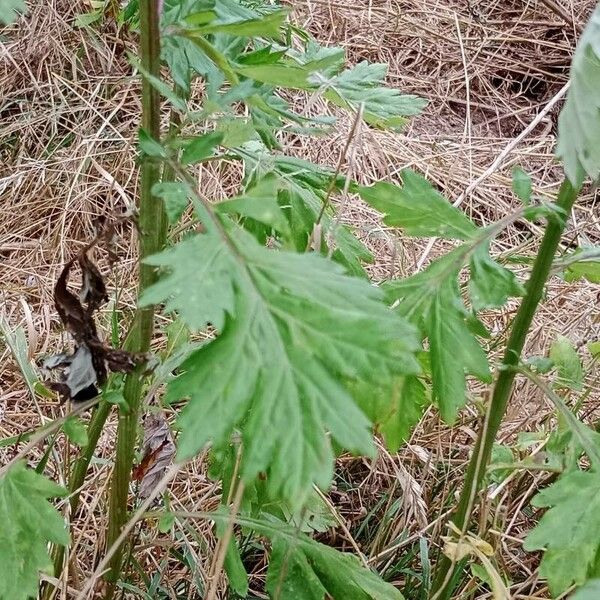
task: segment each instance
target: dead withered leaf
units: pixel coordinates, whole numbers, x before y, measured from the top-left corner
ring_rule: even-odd
[[[129,373],[138,366],[147,362],[147,355],[110,348],[99,338],[94,318],[94,312],[108,300],[105,283],[99,270],[87,253],[100,241],[112,234],[114,227],[109,225],[100,233],[79,254],[65,265],[56,283],[54,290],[54,300],[57,311],[65,327],[75,341],[75,351],[71,354],[58,354],[45,360],[42,367],[45,371],[59,370],[58,381],[47,381],[46,385],[58,393],[62,398],[77,401],[86,401],[98,395],[99,389],[106,381],[109,371]],[[82,274],[82,284],[78,297],[68,289],[69,276],[74,263],[79,263]]]
[[[148,498],[164,475],[167,468],[171,463],[175,454],[176,450],[167,422],[161,414],[147,414],[144,420],[144,439],[142,448],[143,458],[134,468],[132,478],[140,482],[138,493],[141,498]]]
[[[103,304],[108,301],[108,297],[102,276],[95,264],[89,258],[86,252],[79,256],[78,261],[81,267],[83,279],[80,294],[80,299],[82,303],[86,303],[88,312],[93,312]]]
[[[62,322],[67,330],[73,337],[76,343],[82,343],[87,339],[97,337],[97,333],[95,323],[93,319],[93,313],[88,304],[88,309],[86,310],[77,296],[68,290],[68,283],[70,272],[77,258],[68,262],[64,267],[55,285],[53,297],[56,308]],[[84,273],[82,277],[85,286],[86,276]],[[88,261],[84,261],[83,265],[90,263],[89,258]],[[98,295],[100,291],[94,294]]]
[[[72,355],[62,353],[47,358],[42,364],[42,370],[45,374],[54,369],[61,369],[61,381],[48,381],[47,385],[62,396],[77,401],[86,401],[99,394],[96,384],[98,376],[94,367],[91,353],[87,346],[81,344]]]

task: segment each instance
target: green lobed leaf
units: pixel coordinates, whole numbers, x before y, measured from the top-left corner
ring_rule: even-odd
[[[208,83],[209,99],[214,87],[218,88],[224,82],[224,76],[215,65],[197,46],[193,40],[174,35],[164,35],[161,40],[161,58],[168,64],[173,81],[183,90],[189,93],[192,73],[203,75]]]
[[[600,137],[600,4],[594,11],[580,38],[571,64],[570,85],[565,104],[559,116],[558,131],[557,156],[563,160],[565,173],[576,189],[582,184],[586,175],[596,180],[600,173],[600,147],[597,142]]]
[[[293,598],[299,600],[322,600],[326,598],[327,590],[311,566],[305,554],[300,550],[295,549],[282,539],[275,539],[272,545],[266,583],[266,588],[271,598]]]
[[[525,219],[531,222],[535,222],[541,219],[562,223],[565,222],[567,215],[565,211],[557,205],[551,202],[548,202],[540,204],[526,206],[523,211],[523,215]]]
[[[541,577],[546,578],[553,597],[558,596],[573,584],[581,585],[586,581],[589,569],[594,565],[600,544],[600,475],[595,472],[574,471],[563,475],[553,484],[536,495],[531,503],[538,507],[549,507],[538,524],[529,534],[523,544],[526,551],[544,550],[543,556],[539,571]]]
[[[103,399],[107,402],[115,405],[119,407],[120,412],[127,414],[129,411],[129,405],[121,389],[114,389],[103,393]]]
[[[181,157],[181,162],[185,165],[197,163],[211,156],[212,156],[214,148],[222,142],[224,136],[223,132],[211,132],[194,138],[188,143],[184,147]]]
[[[360,186],[357,191],[367,203],[385,215],[384,220],[385,224],[402,228],[407,235],[418,236],[441,237],[447,239],[468,240],[479,230],[462,212],[453,206],[423,177],[408,169],[404,169],[401,173],[403,187],[384,182],[367,187]]]
[[[205,24],[197,24],[197,15],[193,15],[187,18],[187,22],[194,25],[200,25],[191,31],[203,34],[216,33],[222,33],[236,36],[251,37],[258,37],[279,38],[281,35],[281,28],[289,12],[285,10],[278,10],[259,17],[223,23],[213,20]]]
[[[169,512],[165,512],[160,518],[158,522],[158,530],[162,533],[169,533],[172,529],[175,523],[175,516]]]
[[[266,587],[271,599],[288,598],[296,600],[323,600],[330,598],[349,600],[404,600],[400,591],[363,566],[354,555],[343,553],[322,544],[301,540],[295,541],[283,536],[274,535],[272,541],[272,547],[267,575]]]
[[[593,284],[600,284],[600,260],[582,260],[569,265],[565,273],[565,280],[570,282],[582,279],[582,278]]]
[[[384,86],[388,66],[384,63],[370,63],[364,61],[329,79],[316,74],[310,80],[316,87],[321,89],[325,88],[324,96],[333,103],[343,108],[351,108],[356,110],[363,104],[363,117],[366,122],[375,127],[396,129],[402,127],[406,122],[406,117],[417,115],[421,113],[427,102],[423,99],[413,95],[402,95],[399,90]]]
[[[272,11],[271,7],[263,7],[259,8],[261,5],[257,3],[239,2],[239,0],[188,0],[191,6],[191,10],[188,10],[188,14],[193,14],[200,10],[205,11],[213,8],[216,18],[222,23],[232,23],[251,19],[258,18],[266,11]],[[196,17],[195,20],[200,22],[200,18]],[[181,0],[171,0],[175,2],[181,2]]]
[[[216,80],[222,82],[222,76],[215,65],[196,46],[193,41],[173,34],[186,19],[191,19],[200,24],[206,24],[217,17],[215,10],[215,2],[211,0],[191,1],[171,0],[164,0],[161,18],[161,58],[168,64],[173,81],[183,90],[189,93],[192,71],[201,75],[212,81]]]
[[[183,113],[187,112],[187,105],[184,99],[179,96],[170,86],[161,79],[148,71],[143,67],[141,63],[135,55],[128,53],[128,58],[131,63],[159,94],[169,101],[172,107]]]
[[[334,214],[330,211],[326,211],[321,218],[321,253],[326,254],[334,247],[333,258],[348,269],[354,276],[365,276],[363,263],[373,263],[373,256],[356,236],[350,228],[335,221]],[[289,185],[287,192],[289,200],[289,220],[295,240],[296,249],[301,252],[306,249],[309,240],[314,234],[314,226],[324,201],[324,194],[319,190],[299,181],[297,177],[293,176],[285,179]]]
[[[294,246],[299,252],[304,252],[313,233],[315,221],[320,213],[333,173],[308,161],[287,157],[274,157],[265,151],[253,152],[247,151],[240,155],[244,160],[249,171],[255,172],[259,175],[271,174],[280,180],[279,200],[289,222]],[[373,257],[369,251],[347,226],[335,222],[333,213],[330,208],[323,215],[321,221],[322,227],[321,252],[325,255],[329,254],[330,246],[334,246],[333,259],[346,267],[351,274],[366,277],[362,264],[373,262]],[[341,179],[339,186],[344,185]]]
[[[442,418],[448,423],[454,423],[458,409],[464,405],[466,388],[464,373],[470,373],[486,383],[492,380],[486,355],[475,337],[471,334],[465,321],[467,314],[460,300],[459,291],[455,281],[449,279],[435,292],[427,318],[432,322],[428,327],[434,399],[438,404]]]
[[[584,377],[582,364],[575,348],[570,340],[566,336],[559,335],[551,346],[549,356],[558,370],[558,378],[556,382],[556,386],[580,391],[583,387],[583,379]]]
[[[84,424],[79,417],[71,416],[66,419],[63,425],[64,432],[72,443],[80,447],[85,447],[88,443],[88,439],[87,430]]]
[[[384,437],[386,445],[391,452],[395,452],[409,439],[412,428],[419,422],[428,404],[428,396],[427,389],[417,376],[405,376],[392,379],[379,386],[368,383],[360,382],[351,388],[354,399]]]
[[[167,155],[166,149],[157,141],[152,138],[144,129],[139,129],[138,142],[139,150],[148,156],[158,158],[165,158]]]
[[[257,137],[255,128],[252,122],[243,117],[239,118],[233,118],[223,117],[216,124],[217,130],[224,136],[220,144],[226,148],[235,148],[247,142],[252,139]]]
[[[418,326],[429,339],[433,399],[437,404],[443,419],[448,423],[453,423],[460,408],[465,404],[466,374],[470,374],[486,382],[492,381],[486,355],[470,328],[469,314],[464,305],[458,284],[458,275],[461,269],[465,253],[464,248],[459,247],[431,264],[425,271],[405,279],[388,282],[383,285],[389,302],[397,304],[397,311]]]
[[[192,397],[180,418],[181,433],[179,452],[181,457],[191,457],[211,439],[215,444],[226,442],[234,428],[240,428],[244,442],[242,474],[247,481],[266,470],[273,495],[290,500],[297,507],[313,483],[326,487],[332,475],[333,455],[327,431],[345,449],[371,455],[373,451],[369,422],[340,382],[341,378],[378,382],[396,373],[407,374],[420,370],[414,355],[419,346],[413,329],[381,303],[381,292],[363,280],[347,277],[339,266],[317,255],[267,250],[242,230],[235,230],[230,240],[235,239],[237,261],[222,269],[204,269],[212,255],[227,256],[225,242],[207,241],[207,235],[197,236],[151,259],[151,264],[168,266],[171,272],[146,292],[143,302],[167,300],[167,308],[177,308],[189,325],[209,320],[222,332],[216,340],[194,352],[181,366],[183,373],[169,384],[168,399]],[[234,289],[234,307],[229,307]]]
[[[260,64],[273,64],[278,62],[286,55],[286,50],[273,50],[272,44],[246,53],[236,58],[239,64],[253,65]]]
[[[187,347],[190,341],[190,333],[189,329],[183,320],[179,319],[175,319],[164,328],[164,332],[167,337],[166,346],[162,357],[167,358]]]
[[[308,69],[290,64],[282,63],[276,63],[272,64],[240,65],[234,66],[235,71],[241,75],[269,85],[293,89],[307,90],[313,88],[308,80],[310,73]]]
[[[509,297],[524,295],[525,290],[522,284],[518,281],[513,272],[493,260],[489,253],[489,242],[478,246],[471,256],[470,264],[469,296],[475,312],[487,308],[498,308],[503,306]]]
[[[196,21],[201,22],[207,22],[216,17],[215,6],[217,0],[164,0],[162,8],[161,21],[162,25],[174,23],[186,19],[192,15],[197,15]]]
[[[215,235],[205,234],[190,237],[161,253],[145,259],[145,263],[164,269],[168,272],[156,283],[142,293],[139,301],[140,307],[163,303],[167,312],[177,311],[191,329],[199,330],[210,324],[219,329],[223,328],[226,313],[233,314],[235,301],[234,296],[234,283],[229,274],[235,271],[235,264],[225,245]]]
[[[248,217],[267,225],[286,235],[289,234],[289,226],[286,218],[278,202],[277,194],[280,182],[272,173],[259,180],[242,195],[222,202],[216,205],[217,210],[225,214],[237,214],[243,217]]]
[[[600,579],[592,579],[587,581],[584,586],[579,589],[571,596],[570,595],[570,600],[597,600],[600,596]]]
[[[470,563],[469,567],[473,576],[477,578],[487,585],[488,587],[492,588],[493,584],[492,580],[489,574],[486,570],[481,564],[477,563]]]
[[[186,186],[178,182],[158,182],[152,188],[152,194],[162,198],[166,214],[169,224],[173,224],[177,222],[185,210],[189,201],[188,194],[188,190]]]
[[[227,575],[229,586],[235,593],[243,598],[247,596],[249,583],[247,573],[242,560],[239,547],[236,538],[232,537],[229,542],[225,556],[224,564],[224,568]],[[226,528],[226,523],[217,523],[217,533],[220,539],[223,539],[223,535]]]
[[[562,452],[571,438],[579,445],[581,449],[577,451],[577,460],[583,449],[587,455],[594,470],[600,465],[600,434],[587,426],[575,416],[573,412],[566,404],[563,399],[550,388],[544,390],[547,396],[555,406],[557,410],[559,419],[558,420],[559,430],[553,433],[547,444],[547,450],[553,448],[555,453]],[[552,435],[556,435],[555,440],[552,442]]]
[[[298,530],[304,533],[311,534],[317,532],[323,533],[332,528],[337,528],[339,523],[332,511],[321,495],[317,494],[316,491],[312,491],[307,497],[301,509],[292,511],[286,503],[280,501],[279,506],[281,513],[281,518],[285,522],[298,528]],[[262,509],[269,512],[274,503],[270,503]]]
[[[120,25],[126,23],[133,28],[139,26],[139,0],[126,0],[121,10],[118,15],[118,22]],[[168,0],[166,0],[164,6],[168,5]]]
[[[465,320],[470,332],[476,336],[482,338],[487,339],[491,338],[491,334],[483,322],[477,316],[474,312],[471,311],[466,314]]]
[[[600,248],[596,246],[579,249],[575,252],[565,256],[562,262],[566,262],[566,267],[564,273],[564,279],[569,282],[585,279],[591,283],[600,283]]]
[[[6,25],[13,23],[17,19],[19,15],[26,12],[27,8],[24,0],[0,0],[0,22]]]
[[[491,454],[490,463],[488,467],[488,471],[486,475],[486,479],[496,484],[500,484],[514,470],[510,467],[506,467],[505,465],[511,465],[515,462],[515,458],[510,447],[494,442]]]
[[[549,372],[554,366],[554,362],[550,358],[537,355],[526,357],[525,364],[534,371],[538,373],[545,374]]]
[[[185,18],[185,22],[193,26],[200,26],[205,25],[209,23],[214,20],[217,16],[216,12],[213,9],[215,3],[210,1],[205,3],[204,10],[203,10],[196,11],[186,17]]]
[[[342,69],[345,58],[345,52],[343,48],[335,46],[322,46],[310,37],[302,51],[291,48],[287,54],[292,57],[299,63],[312,71],[318,71],[324,74],[330,75],[338,73]]]
[[[301,532],[306,533],[323,532],[340,525],[331,509],[318,491],[313,488],[307,495],[305,501],[301,507],[292,508],[288,502],[274,498],[269,494],[268,483],[264,478],[258,478],[246,485],[240,508],[240,514],[252,515],[270,520],[274,517]],[[223,496],[227,496],[231,487],[232,478],[237,470],[237,446],[230,442],[220,447],[212,447],[209,456],[209,478],[223,482]]]
[[[73,27],[86,27],[101,20],[104,14],[102,9],[90,12],[77,15],[73,21]]]
[[[69,536],[62,516],[47,499],[65,496],[67,491],[44,477],[27,468],[24,461],[18,461],[0,479],[0,561],[0,597],[4,600],[25,600],[38,594],[39,571],[51,572],[52,565],[47,548],[48,542],[64,545],[69,545]]]

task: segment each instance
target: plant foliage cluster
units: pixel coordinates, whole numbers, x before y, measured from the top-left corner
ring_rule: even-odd
[[[346,452],[374,457],[374,431],[382,434],[390,451],[398,449],[431,403],[451,426],[468,400],[467,377],[491,384],[497,371],[516,368],[536,380],[553,367],[557,374],[556,387],[548,390],[564,425],[561,446],[571,448],[576,459],[564,463],[560,477],[535,497],[534,506],[549,508],[524,544],[527,550],[544,550],[540,571],[556,597],[573,585],[581,586],[595,573],[600,526],[596,501],[600,487],[598,434],[584,426],[564,403],[564,391],[582,389],[582,370],[577,354],[567,339],[558,339],[547,360],[518,360],[495,366],[488,360],[489,333],[479,317],[480,311],[502,308],[512,296],[535,309],[548,272],[536,283],[537,262],[527,285],[490,252],[495,238],[516,220],[545,221],[556,239],[548,270],[570,207],[586,176],[596,179],[599,173],[600,103],[600,10],[595,12],[574,56],[570,94],[561,115],[558,153],[565,165],[567,191],[555,205],[537,201],[526,172],[515,170],[513,188],[523,207],[499,221],[482,226],[451,205],[422,175],[406,168],[399,183],[381,182],[365,186],[336,171],[284,154],[286,135],[324,135],[336,122],[330,115],[298,114],[286,99],[288,93],[317,94],[370,127],[397,130],[426,106],[424,101],[385,86],[386,66],[362,62],[348,68],[342,48],[322,46],[290,21],[288,12],[275,6],[228,0],[164,0],[160,17],[161,58],[170,76],[160,79],[142,58],[131,56],[132,64],[169,109],[172,127],[159,139],[143,128],[139,133],[140,161],[160,167],[162,176],[150,182],[153,201],[163,208],[172,232],[168,248],[142,259],[159,277],[140,292],[139,308],[162,305],[181,335],[151,376],[150,384],[168,384],[162,402],[176,408],[177,461],[184,462],[210,446],[211,475],[223,481],[223,507],[211,517],[227,550],[224,563],[231,588],[242,597],[248,593],[248,580],[236,536],[230,537],[233,519],[244,536],[253,536],[270,555],[265,588],[272,598],[401,599],[403,594],[348,553],[341,553],[312,539],[304,517],[320,502],[314,488],[325,490],[331,485],[336,455]],[[18,460],[0,473],[0,600],[20,600],[36,595],[38,574],[52,567],[46,544],[67,545],[69,540],[63,517],[50,501],[67,492]],[[452,240],[454,249],[411,277],[371,284],[363,267],[373,258],[352,230],[339,222],[332,197],[352,192],[380,213],[384,223],[410,236]],[[243,165],[244,178],[236,196],[218,202],[199,191],[193,175],[203,163],[215,160]],[[559,261],[566,278],[598,278],[597,250],[583,248]],[[133,31],[145,26],[136,0],[121,11],[121,26]],[[91,443],[78,421],[66,420],[64,429],[84,448]],[[236,514],[228,515],[226,498],[235,490],[242,496]],[[0,18],[8,21],[19,3],[1,3]],[[483,436],[478,451],[487,465],[493,448]],[[598,583],[590,580],[575,597],[592,598]],[[200,106],[192,91],[201,78],[204,92]],[[577,458],[587,454],[591,468],[583,470]],[[449,593],[445,570],[439,593]],[[475,468],[474,486],[483,482]],[[122,394],[120,410],[128,410]],[[97,19],[80,21],[86,27]]]

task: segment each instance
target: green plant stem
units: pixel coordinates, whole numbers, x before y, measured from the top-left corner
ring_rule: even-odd
[[[81,451],[80,455],[74,464],[69,483],[71,514],[74,515],[78,507],[80,495],[78,490],[82,486],[90,463],[106,420],[111,410],[111,405],[107,402],[103,401],[94,408],[87,430],[88,444]]]
[[[71,518],[74,516],[79,505],[80,493],[79,489],[83,484],[87,471],[96,447],[105,422],[110,412],[111,406],[108,402],[101,402],[99,405],[95,406],[87,429],[88,443],[82,450],[73,467],[69,480],[70,506]],[[55,545],[53,553],[53,567],[55,576],[58,577],[62,569],[65,551],[65,547],[60,545]],[[54,586],[44,586],[42,597],[47,600],[51,597],[54,591]]]
[[[128,516],[127,504],[130,478],[134,457],[139,417],[139,407],[143,383],[143,372],[138,369],[126,377],[123,393],[129,410],[119,410],[116,451],[116,460],[111,484],[107,547],[111,546],[119,536]],[[141,167],[141,185],[139,215],[139,250],[140,258],[138,295],[156,281],[156,273],[154,268],[143,263],[143,259],[159,251],[164,246],[166,237],[166,221],[162,200],[152,195],[151,190],[160,177],[160,166],[148,157],[144,157]],[[140,44],[141,64],[148,73],[158,78],[160,74],[160,50],[158,2],[154,0],[141,0],[139,4],[140,24]],[[142,127],[155,140],[160,141],[160,96],[154,87],[144,78],[142,85]],[[130,338],[130,351],[145,352],[149,350],[153,331],[154,311],[152,307],[137,310]],[[122,567],[123,545],[114,553],[106,578],[109,584],[105,597],[111,599]]]
[[[516,372],[515,368],[519,363],[523,347],[535,313],[542,296],[565,225],[566,217],[549,220],[526,287],[526,293],[515,317],[501,366],[498,373],[484,424],[480,430],[473,454],[470,460],[463,488],[457,508],[451,520],[461,532],[465,532],[468,526],[476,495],[481,486],[487,465],[490,459],[493,444],[505,414]],[[447,600],[453,592],[450,582],[454,579],[455,566],[449,558],[444,556],[437,565],[433,588],[433,596],[438,600]],[[558,196],[557,205],[568,215],[576,199],[578,192],[566,178],[562,183]]]
[[[82,486],[100,435],[110,412],[112,405],[107,402],[103,402],[94,408],[87,431],[89,444],[81,450],[81,454],[75,463],[69,482],[71,514],[75,514],[79,504],[79,488]],[[54,572],[57,577],[60,573],[64,556],[64,546],[56,546],[54,557]],[[137,339],[138,335],[136,328],[131,328],[123,346],[126,350],[134,350],[138,343]],[[172,112],[170,120],[170,127],[169,134],[175,133],[180,128],[180,120],[177,112]],[[175,174],[169,165],[164,166],[162,176],[162,181],[171,181]],[[176,93],[185,98],[185,91],[176,87]]]
[[[79,504],[79,488],[82,486],[101,433],[113,406],[107,402],[103,402],[94,408],[87,431],[89,444],[81,450],[81,454],[75,463],[69,482],[71,514],[75,514]],[[58,577],[61,571],[65,550],[63,546],[56,546],[54,556],[54,574]],[[129,332],[123,346],[126,350],[135,350],[138,345],[138,336],[137,327],[133,327]],[[169,132],[171,135],[180,128],[180,121],[178,113],[172,112],[170,120],[171,124]],[[173,179],[174,174],[172,169],[167,164],[163,169],[162,180],[169,181]],[[175,88],[177,94],[185,98],[185,92],[179,88]],[[50,586],[50,590],[54,589]]]

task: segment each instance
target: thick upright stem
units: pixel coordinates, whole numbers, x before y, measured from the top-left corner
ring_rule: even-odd
[[[107,543],[109,547],[118,537],[128,516],[127,503],[130,477],[134,456],[139,416],[139,406],[144,378],[139,370],[125,378],[124,394],[128,407],[127,413],[120,409],[117,434],[116,459],[110,493],[110,505]],[[151,193],[153,185],[160,179],[160,166],[146,156],[141,165],[141,184],[139,214],[139,252],[140,256],[139,275],[139,294],[155,281],[156,275],[154,268],[143,263],[144,258],[159,251],[164,245],[166,236],[166,222],[162,201]],[[160,63],[159,15],[158,0],[140,0],[139,6],[140,20],[140,52],[142,65],[152,76],[159,77]],[[148,81],[144,80],[142,84],[142,126],[153,139],[160,140],[160,96]],[[145,352],[149,350],[153,330],[154,310],[150,307],[137,310],[128,346],[131,351]],[[123,552],[122,546],[112,558],[107,579],[110,585],[106,597],[112,597],[114,586],[120,574]]]
[[[555,218],[548,222],[526,289],[526,293],[515,317],[503,359],[502,366],[498,373],[486,419],[479,433],[475,448],[469,464],[460,500],[452,520],[460,531],[465,531],[468,526],[476,495],[480,488],[491,454],[493,444],[505,414],[516,372],[513,367],[518,365],[526,338],[538,305],[542,297],[544,289],[565,224],[562,219]],[[448,558],[444,557],[437,566],[433,589],[434,597],[439,600],[444,600],[450,597],[452,593],[450,582],[454,579],[452,573],[455,567]],[[568,214],[574,204],[578,191],[566,179],[560,187],[557,205]]]

